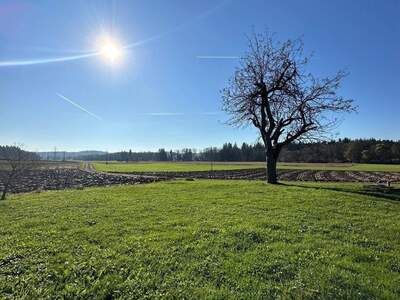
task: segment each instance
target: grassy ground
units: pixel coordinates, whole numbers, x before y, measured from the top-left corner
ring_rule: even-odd
[[[227,298],[378,299],[400,299],[400,202],[395,200],[399,190],[380,192],[363,189],[362,185],[340,184],[293,184],[269,186],[261,182],[235,181],[176,181],[156,184],[35,193],[13,196],[0,204],[0,297],[29,299],[44,298],[153,298]]]
[[[133,172],[147,172],[168,171],[172,172],[195,171],[208,171],[212,168],[209,162],[178,163],[174,162],[161,162],[123,163],[113,162],[111,163],[94,163],[95,168],[100,171],[107,172],[120,172],[124,173]],[[332,170],[365,171],[377,171],[400,172],[400,165],[376,164],[361,164],[339,163],[328,163],[324,164],[318,163],[278,163],[278,169],[291,169],[314,170]],[[213,170],[230,170],[252,168],[264,168],[266,163],[260,162],[248,163],[244,162],[236,163],[217,162],[213,164]]]
[[[185,163],[167,162],[152,162],[130,163],[119,162],[105,163],[97,163],[93,163],[96,170],[106,172],[150,172],[165,171],[174,172],[197,171],[209,171],[211,168],[211,162],[189,162]],[[251,168],[263,168],[266,164],[261,162],[249,163],[244,162],[242,163],[229,163],[220,162],[216,163],[213,163],[213,170],[231,170]]]

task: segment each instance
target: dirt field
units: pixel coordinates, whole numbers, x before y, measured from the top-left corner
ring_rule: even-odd
[[[376,172],[354,171],[333,171],[329,170],[325,171],[311,170],[287,170],[283,169],[278,171],[279,180],[286,181],[301,181],[324,182],[380,182],[400,182],[400,173],[396,172]],[[259,169],[222,170],[210,171],[176,172],[130,172],[130,174],[162,177],[173,178],[203,178],[226,179],[265,180],[265,169]]]
[[[57,190],[69,188],[80,188],[94,186],[105,186],[119,184],[133,184],[148,183],[162,180],[162,178],[145,176],[123,175],[99,173],[87,171],[76,168],[40,168],[42,169],[28,170],[26,171],[15,179],[12,183],[9,192],[14,193],[47,190]],[[0,170],[0,191],[2,191],[7,177],[7,171],[3,170]]]
[[[120,173],[141,172],[189,172],[200,171],[223,170],[256,169],[265,168],[265,162],[200,162],[196,161],[190,162],[114,162],[92,162],[94,168],[99,171]],[[400,164],[390,164],[340,163],[294,163],[278,162],[277,169],[294,170],[337,171],[355,171],[378,172],[400,172]]]
[[[75,163],[56,164],[46,163],[33,170],[27,170],[16,178],[12,184],[9,192],[14,193],[47,190],[57,190],[69,188],[80,188],[94,186],[105,186],[119,184],[134,184],[147,183],[169,179],[179,178],[198,179],[231,179],[254,180],[265,180],[265,168],[257,168],[229,170],[174,172],[129,172],[129,174],[98,172],[94,170],[92,165],[88,163],[83,164]],[[396,172],[368,172],[364,171],[302,170],[294,169],[296,170],[279,169],[278,176],[280,181],[334,182],[396,183],[400,183],[400,173]],[[7,177],[7,170],[0,168],[0,192],[4,187],[4,183]]]

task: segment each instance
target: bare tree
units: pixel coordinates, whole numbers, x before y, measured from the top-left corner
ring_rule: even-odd
[[[5,163],[5,176],[3,184],[3,188],[0,200],[5,200],[8,192],[19,179],[21,175],[25,172],[34,168],[37,164],[38,158],[35,154],[23,150],[19,147],[15,146],[7,146],[3,147],[0,147],[0,157]]]
[[[240,65],[236,70],[227,87],[222,91],[223,109],[231,115],[230,124],[238,126],[253,125],[258,129],[262,140],[265,146],[267,166],[267,183],[277,183],[276,165],[281,149],[290,143],[297,140],[310,140],[321,137],[336,124],[338,119],[334,117],[334,113],[354,111],[353,100],[342,98],[336,94],[341,81],[347,74],[340,70],[335,76],[326,78],[316,78],[304,70],[310,59],[303,54],[303,40],[288,40],[282,43],[275,40],[271,34],[266,33],[261,35],[254,34],[249,40],[249,50],[241,60]]]

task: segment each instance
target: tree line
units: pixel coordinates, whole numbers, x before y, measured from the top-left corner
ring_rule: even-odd
[[[347,162],[360,163],[400,163],[400,141],[372,139],[353,139],[346,138],[342,139],[321,142],[305,143],[300,142],[292,143],[283,149],[279,158],[279,162],[299,162],[322,163]],[[262,143],[258,142],[253,144],[243,143],[239,145],[236,143],[225,143],[220,147],[209,147],[201,150],[186,148],[179,150],[167,150],[163,148],[157,151],[139,152],[134,152],[131,150],[105,154],[78,157],[76,159],[98,161],[125,161],[129,162],[140,161],[242,161],[246,162],[257,161],[265,161],[265,148]]]
[[[372,139],[353,139],[346,138],[342,139],[310,143],[293,143],[284,148],[279,158],[279,162],[299,162],[322,163],[348,162],[359,163],[400,163],[400,141]],[[265,148],[263,144],[259,142],[253,144],[245,143],[240,144],[227,142],[220,147],[210,147],[199,150],[197,149],[186,148],[179,150],[167,150],[162,148],[157,151],[149,151],[135,152],[131,150],[111,153],[94,154],[78,156],[73,159],[77,160],[98,161],[126,161],[130,162],[139,161],[241,161],[245,162],[258,161],[265,161]],[[38,160],[39,156],[34,153],[26,151],[14,146],[0,146],[0,160],[9,160],[11,156],[14,161],[20,158],[24,160]]]
[[[39,160],[40,158],[37,154],[32,152],[26,151],[17,146],[9,146],[5,145],[5,146],[0,145],[0,160],[8,161],[13,160]]]

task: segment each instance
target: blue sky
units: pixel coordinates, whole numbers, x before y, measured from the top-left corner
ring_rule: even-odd
[[[396,0],[374,1],[321,1],[313,0],[259,1],[255,0],[241,1],[180,1],[176,0],[126,1],[119,0],[96,1],[40,1],[0,0],[0,62],[35,60],[81,55],[77,52],[94,49],[96,40],[107,32],[124,45],[140,42],[125,52],[118,65],[111,65],[99,56],[61,62],[14,66],[0,66],[0,144],[24,144],[28,150],[50,150],[55,146],[61,150],[78,150],[91,149],[117,151],[122,149],[151,150],[161,148],[204,147],[221,144],[226,141],[255,142],[258,134],[253,128],[237,129],[223,124],[227,117],[221,110],[220,90],[225,86],[238,63],[237,59],[199,59],[198,56],[241,56],[246,49],[246,35],[254,29],[261,32],[267,28],[281,39],[304,37],[306,52],[315,54],[309,70],[320,76],[331,75],[343,67],[350,72],[341,89],[342,96],[355,99],[360,113],[347,115],[337,132],[340,136],[400,139],[400,108],[398,92],[400,80],[400,25],[398,21],[400,2]],[[65,97],[90,112],[86,112],[61,97]]]

